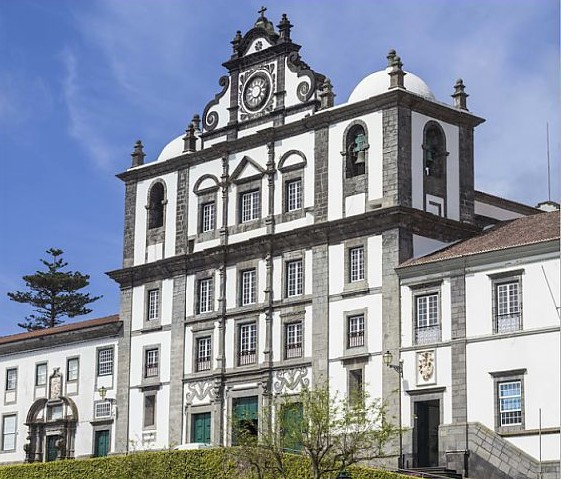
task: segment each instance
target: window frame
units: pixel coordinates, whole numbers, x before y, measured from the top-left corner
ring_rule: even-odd
[[[159,230],[165,227],[166,221],[167,188],[165,182],[161,179],[157,179],[149,186],[147,194],[147,202],[146,207],[147,213],[146,224],[147,230],[152,231]],[[162,199],[158,202],[158,198],[152,199],[153,189],[161,185],[162,193]],[[156,214],[157,212],[157,216],[152,216]]]
[[[346,338],[347,336],[346,347],[348,349],[352,349],[361,348],[366,345],[366,318],[364,313],[360,313],[356,314],[348,314],[346,320],[347,318],[347,331]],[[362,327],[359,329],[352,327],[354,320],[358,320]],[[360,340],[353,341],[353,338],[363,338]]]
[[[240,224],[246,224],[261,219],[262,213],[262,201],[261,188],[257,188],[241,191],[239,193],[239,197],[238,201],[239,205],[239,217],[238,219]],[[251,198],[250,204],[246,204],[246,200]]]
[[[525,376],[528,372],[524,367],[523,369],[500,371],[488,373],[493,377],[494,401],[495,429],[498,434],[525,431]],[[520,383],[520,422],[515,424],[503,424],[502,418],[500,386],[509,383]]]
[[[413,297],[413,337],[415,345],[426,345],[442,342],[441,298],[440,295],[440,289],[430,288],[431,289],[418,290],[414,292]],[[426,299],[426,320],[427,324],[420,325],[420,300]],[[435,319],[431,319],[431,307],[436,308]],[[431,299],[435,299],[431,306]]]
[[[144,392],[143,405],[143,419],[142,423],[143,427],[143,430],[152,430],[156,429],[157,425],[157,391]],[[152,406],[152,422],[149,424],[147,424],[147,401],[153,401]]]
[[[16,367],[8,367],[10,368],[6,368],[5,377],[5,391],[8,392],[15,392],[17,391],[18,381],[18,368]],[[12,386],[12,381],[10,377],[13,372],[13,384]]]
[[[147,290],[147,304],[146,321],[149,322],[159,321],[161,312],[160,313],[160,309],[161,293],[160,288],[151,288]]]
[[[355,283],[366,280],[365,255],[365,249],[363,244],[359,246],[351,247],[348,249],[349,261],[348,281],[351,283]],[[355,257],[354,253],[358,254]]]
[[[66,363],[66,380],[67,384],[69,382],[74,383],[79,381],[80,371],[80,358],[77,356],[73,356],[75,357],[71,357],[67,358]],[[70,374],[70,363],[75,361],[77,363],[76,372],[76,377],[71,379]]]
[[[239,302],[240,306],[245,306],[252,305],[257,303],[257,268],[248,268],[240,271],[239,275],[240,281],[240,287]],[[250,274],[249,285],[246,281],[246,275]]]
[[[214,199],[200,204],[200,233],[209,233],[216,230],[216,212],[216,202]],[[209,209],[207,208],[212,207]]]
[[[35,379],[34,386],[37,388],[47,387],[48,379],[48,362],[44,362],[36,363],[35,368]],[[43,383],[39,383],[39,369],[40,367],[44,367],[44,381]]]
[[[96,377],[112,376],[114,373],[114,361],[115,357],[114,352],[114,346],[108,347],[98,347],[96,355]],[[110,364],[110,370],[107,372],[101,372],[101,367],[102,363],[101,358],[102,353],[107,351],[111,351],[111,360],[104,360],[103,364],[107,363]]]
[[[1,452],[9,452],[16,451],[17,447],[17,439],[18,421],[16,413],[8,413],[2,415],[1,445]],[[6,432],[6,423],[8,418],[13,418],[14,424],[14,428],[13,432]],[[6,436],[13,436],[13,447],[9,448],[6,448]]]
[[[236,362],[238,366],[244,366],[253,365],[258,363],[257,350],[258,352],[258,335],[257,320],[253,321],[245,322],[237,324],[237,360]],[[244,339],[244,331],[248,330],[247,339]]]
[[[213,361],[212,352],[212,334],[206,335],[201,335],[194,338],[195,342],[195,372],[209,371],[212,370],[212,359]],[[208,359],[201,361],[201,345],[203,341],[208,343],[208,356],[203,357]],[[201,363],[208,363],[208,367],[202,368],[200,366]]]
[[[525,270],[522,269],[495,274],[488,275],[491,280],[492,288],[492,326],[493,334],[508,334],[514,332],[523,330],[523,286],[522,278]],[[508,313],[503,315],[499,314],[500,305],[499,288],[506,285],[513,285],[517,284],[517,305],[518,311],[514,313]],[[500,327],[499,321],[501,316],[507,317],[516,315],[516,319],[507,327]],[[507,294],[507,295],[510,300],[510,294]],[[510,301],[508,301],[509,305],[510,310]]]
[[[203,314],[210,313],[214,311],[214,276],[210,276],[206,277],[202,277],[197,280],[197,314]],[[203,293],[203,285],[208,285],[208,289]]]
[[[297,320],[284,323],[283,325],[284,331],[284,359],[287,360],[301,358],[304,356],[304,326],[302,320]],[[295,328],[300,330],[293,333],[292,335],[290,329]]]
[[[160,345],[156,346],[145,346],[143,349],[143,380],[147,381],[151,381],[159,379],[161,366],[161,362]]]
[[[292,213],[301,210],[303,207],[303,182],[301,177],[297,177],[292,179],[287,179],[284,186],[285,190],[284,213]],[[294,185],[298,185],[297,192],[291,192],[291,187],[296,186]]]
[[[290,298],[303,295],[304,293],[304,261],[303,256],[299,258],[289,259],[285,261],[285,297]],[[291,270],[295,267],[295,271]]]

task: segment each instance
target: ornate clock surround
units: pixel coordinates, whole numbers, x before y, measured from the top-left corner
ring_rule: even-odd
[[[238,101],[240,108],[240,120],[247,120],[261,116],[272,111],[274,107],[275,63],[270,63],[252,68],[240,74],[239,78]]]

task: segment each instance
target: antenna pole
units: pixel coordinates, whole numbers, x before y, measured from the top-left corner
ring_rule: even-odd
[[[549,124],[550,123],[546,122],[546,127],[547,149],[547,169],[548,191],[548,201],[551,201],[551,186],[550,165],[550,155],[549,134]]]

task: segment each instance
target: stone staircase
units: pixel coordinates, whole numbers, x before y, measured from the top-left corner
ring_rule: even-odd
[[[453,470],[442,467],[420,467],[422,468],[400,469],[397,471],[401,474],[409,476],[430,479],[438,479],[442,478],[457,479],[462,479],[462,475]]]

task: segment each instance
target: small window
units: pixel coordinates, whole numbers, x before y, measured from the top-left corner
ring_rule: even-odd
[[[303,261],[300,259],[296,260],[286,262],[286,296],[290,297],[303,294]]]
[[[349,249],[349,282],[356,282],[361,281],[365,279],[364,256],[364,246],[352,248]]]
[[[251,270],[241,271],[241,306],[245,305],[254,304],[256,301],[256,269],[249,269]]]
[[[16,437],[17,419],[15,414],[11,415],[7,415],[3,416],[2,427],[2,451],[12,451],[16,449]]]
[[[159,348],[153,348],[145,350],[145,372],[144,377],[147,378],[157,377],[159,374]]]
[[[363,400],[364,393],[363,374],[363,369],[355,369],[353,370],[349,370],[349,400],[351,404],[356,405]]]
[[[365,333],[365,329],[364,314],[348,316],[348,330],[347,347],[351,348],[364,346],[365,342],[364,339]]]
[[[163,226],[164,218],[164,212],[165,194],[164,185],[160,182],[156,182],[150,190],[148,205],[148,225],[149,229],[159,228]]]
[[[520,283],[517,279],[516,281],[497,283],[495,285],[495,311],[496,311],[494,328],[496,333],[503,333],[521,330],[521,306]]]
[[[46,386],[47,382],[47,363],[36,364],[35,385],[36,386]]]
[[[77,358],[71,358],[67,360],[67,380],[68,382],[77,381],[79,377],[79,359]]]
[[[516,381],[502,382],[498,383],[499,408],[500,416],[500,426],[520,426],[522,423],[522,388],[521,381]]]
[[[106,400],[104,401],[100,401],[95,403],[94,414],[94,418],[99,419],[109,418],[112,416],[112,412],[111,401]]]
[[[211,369],[212,353],[212,344],[210,336],[205,336],[197,339],[197,359],[196,357],[197,364],[196,371],[205,371]]]
[[[366,152],[368,148],[368,142],[364,128],[359,125],[354,125],[349,131],[346,138],[346,177],[349,178],[364,175],[366,170]]]
[[[260,195],[260,190],[245,192],[240,195],[240,222],[245,223],[254,220],[259,219],[261,214]]]
[[[148,312],[147,317],[148,321],[154,321],[159,319],[160,297],[160,293],[159,289],[153,289],[148,291]]]
[[[256,323],[247,323],[249,324],[244,324],[239,327],[239,366],[257,363],[256,362],[256,342],[257,338],[256,333]]]
[[[64,408],[62,404],[54,404],[56,405],[48,406],[47,409],[47,420],[50,421],[57,421],[63,419],[64,415]]]
[[[6,382],[5,387],[6,391],[15,391],[17,388],[17,368],[10,368],[6,370]]]
[[[303,345],[302,322],[297,322],[293,323],[285,324],[285,359],[297,358],[302,357],[303,353]]]
[[[155,426],[156,412],[156,395],[153,394],[149,395],[145,395],[144,398],[144,423],[143,421],[144,428],[150,428]]]
[[[205,203],[201,207],[201,232],[207,232],[215,230],[216,224],[216,206],[214,201]]]
[[[207,278],[199,281],[199,313],[204,313],[213,311],[213,278]]]
[[[104,376],[113,374],[113,348],[98,349],[97,364],[97,372],[98,376]]]
[[[298,210],[302,208],[302,180],[299,178],[291,181],[287,181],[285,186],[286,190],[286,204],[285,211],[289,212]]]
[[[439,295],[435,293],[418,296],[416,296],[416,344],[427,344],[440,341],[441,331],[439,321]]]

